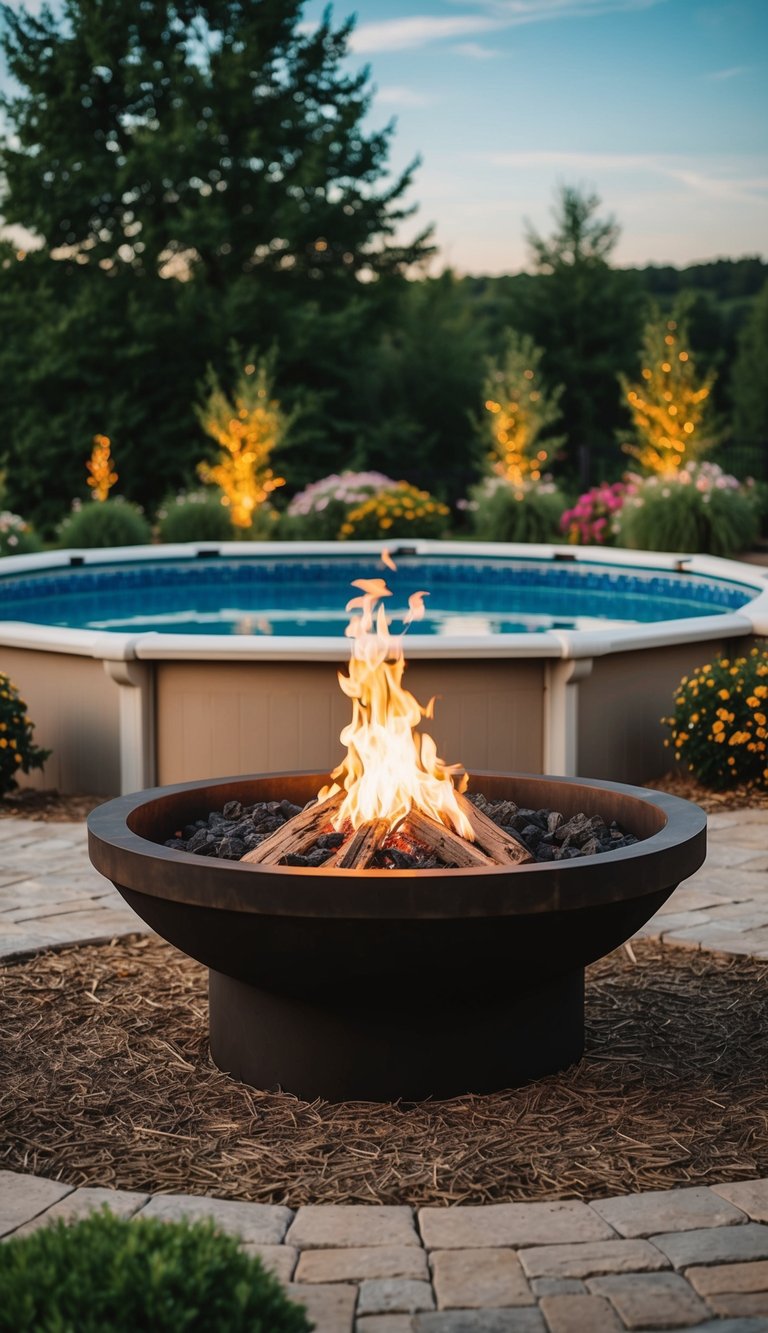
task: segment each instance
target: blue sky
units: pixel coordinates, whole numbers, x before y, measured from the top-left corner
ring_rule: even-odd
[[[335,0],[334,18],[358,15],[353,42],[355,63],[368,63],[378,90],[370,118],[376,125],[397,117],[391,162],[398,169],[418,152],[423,160],[412,195],[419,204],[418,223],[435,222],[440,262],[474,274],[513,271],[525,266],[524,219],[546,232],[558,182],[593,187],[623,227],[618,263],[686,263],[718,257],[768,253],[768,0],[357,0]],[[311,0],[304,14],[312,22],[323,7]]]
[[[422,159],[411,196],[420,208],[410,231],[432,222],[440,252],[434,269],[449,265],[463,273],[513,273],[526,265],[525,220],[546,233],[556,186],[563,182],[596,190],[623,228],[616,258],[620,264],[687,263],[724,256],[768,255],[768,0],[356,0],[334,0],[335,20],[357,14],[351,59],[355,65],[368,64],[377,91],[370,117],[372,126],[398,120],[389,162],[399,171],[418,153]],[[309,24],[319,19],[325,0],[307,0],[303,16]]]

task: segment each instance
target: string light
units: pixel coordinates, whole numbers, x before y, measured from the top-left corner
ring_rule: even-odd
[[[111,455],[111,442],[108,436],[101,434],[96,434],[93,438],[93,446],[91,456],[86,465],[89,475],[87,479],[87,485],[93,490],[92,498],[98,502],[103,502],[107,500],[110,491],[118,479],[118,474],[114,470]]]
[[[673,358],[671,349],[676,349],[684,334],[675,320],[650,325],[645,330],[643,351],[646,363],[641,372],[644,388],[622,381],[634,426],[636,441],[625,445],[625,450],[636,457],[645,471],[665,476],[675,475],[687,459],[696,460],[711,441],[702,430],[703,405],[710,395],[712,376],[703,381],[697,379],[694,364],[687,350],[678,350]],[[695,444],[692,438],[695,432],[697,436]]]
[[[198,414],[203,429],[220,447],[220,459],[214,466],[204,461],[198,465],[198,474],[204,483],[218,486],[222,493],[221,504],[229,509],[233,526],[244,530],[252,527],[255,515],[273,491],[285,483],[283,478],[276,476],[268,464],[270,454],[283,437],[290,421],[281,410],[279,402],[270,398],[270,384],[267,365],[247,363],[239,380],[231,401],[216,381],[205,406]]]

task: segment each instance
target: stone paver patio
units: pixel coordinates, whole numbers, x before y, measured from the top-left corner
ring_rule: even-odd
[[[336,1206],[289,1208],[179,1195],[157,1195],[70,1186],[41,1178],[0,1171],[0,1237],[23,1234],[57,1217],[74,1218],[104,1203],[123,1216],[212,1216],[220,1226],[241,1236],[247,1251],[260,1254],[294,1296],[305,1303],[319,1333],[613,1333],[684,1328],[702,1333],[768,1333],[768,1179],[593,1200],[432,1208]],[[70,943],[106,940],[147,930],[88,861],[83,825],[0,820],[0,960]],[[705,865],[640,933],[670,945],[768,959],[768,810],[723,812],[710,816],[709,854]]]

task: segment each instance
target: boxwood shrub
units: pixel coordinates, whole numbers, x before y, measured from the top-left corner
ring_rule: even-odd
[[[310,1333],[312,1327],[302,1307],[289,1301],[276,1278],[254,1257],[247,1256],[233,1237],[217,1232],[211,1222],[169,1223],[154,1219],[121,1220],[104,1210],[70,1226],[61,1221],[0,1245],[0,1333],[192,1333]]]

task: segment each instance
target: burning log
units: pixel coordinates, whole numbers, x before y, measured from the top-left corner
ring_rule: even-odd
[[[445,862],[459,867],[490,866],[498,863],[474,844],[465,840],[448,827],[431,819],[414,808],[407,817],[405,829],[411,836],[434,852]]]
[[[314,845],[333,815],[341,805],[342,793],[338,792],[324,801],[315,803],[290,820],[242,857],[241,861],[252,864],[276,865],[288,854],[303,855]]]
[[[359,827],[350,840],[339,852],[330,864],[339,869],[363,869],[370,866],[378,850],[384,841],[389,831],[388,821],[384,819],[377,819]]]
[[[458,799],[460,807],[470,823],[475,837],[475,845],[490,856],[495,863],[500,865],[511,864],[521,865],[531,862],[535,859],[527,847],[512,834],[501,828],[464,796],[460,795]]]

